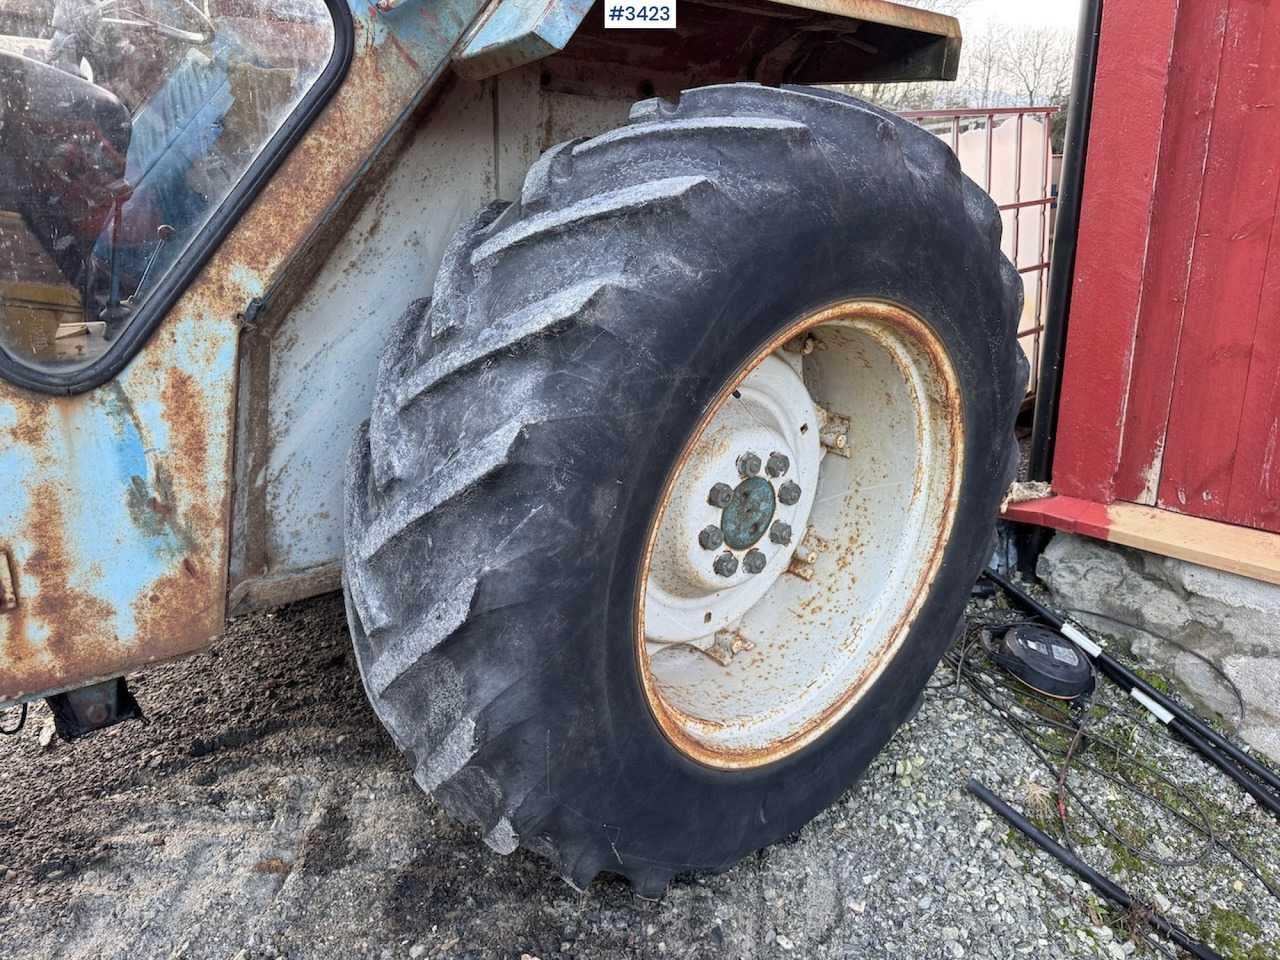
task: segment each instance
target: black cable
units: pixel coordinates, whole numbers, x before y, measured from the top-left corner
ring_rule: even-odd
[[[1137,691],[1175,718],[1180,727],[1165,721],[1176,733],[1184,729],[1195,735],[1187,741],[1202,752],[1211,746],[1218,756],[1206,756],[1225,773],[1280,817],[1280,798],[1261,789],[1248,778],[1245,771],[1252,774],[1276,791],[1280,791],[1280,777],[1228,739],[1215,731],[1196,715],[1156,689],[1074,628],[1070,627],[1065,634],[1084,649],[1102,673],[1127,692]],[[994,570],[987,568],[984,574],[1020,603],[1037,614],[1057,631],[1069,626],[1063,618]],[[1231,762],[1218,763],[1220,757]],[[1087,650],[1086,645],[1092,645],[1093,651]]]
[[[1077,767],[1109,781],[1162,808],[1204,839],[1200,850],[1192,860],[1169,861],[1134,847],[1095,810],[1071,784],[1067,784],[1068,793],[1076,805],[1100,829],[1136,858],[1161,865],[1188,866],[1203,863],[1214,846],[1220,848],[1249,872],[1275,899],[1280,900],[1280,890],[1263,875],[1261,870],[1215,832],[1211,818],[1199,801],[1166,775],[1132,757],[1128,744],[1119,744],[1109,737],[1095,734],[1089,739],[1092,744],[1128,757],[1132,765],[1163,783],[1196,811],[1199,822],[1130,779],[1121,779],[1077,756],[1073,758]],[[976,632],[966,631],[958,647],[948,651],[944,659],[957,673],[955,681],[936,686],[955,689],[946,694],[946,699],[960,699],[976,706],[985,704],[1005,723],[1050,774],[1057,774],[1058,768],[1030,738],[1035,737],[1043,748],[1059,758],[1066,750],[1015,712],[1019,710],[1041,722],[1069,732],[1074,727],[1046,718],[1011,696],[1006,690],[1002,674],[967,658],[969,650],[981,645],[972,639]],[[1125,701],[1120,707],[1106,707],[1108,715],[1116,715],[1135,724],[1134,733],[1140,731],[1181,749],[1185,744],[1167,734],[1162,727],[1145,725],[1146,712],[1139,714]],[[1028,688],[1020,693],[1065,716],[1070,714],[1060,701],[1042,697]],[[958,692],[962,683],[977,694],[977,698]],[[971,618],[971,623],[991,621],[990,615]]]
[[[1106,898],[1126,909],[1133,910],[1135,916],[1169,938],[1201,960],[1223,960],[1220,955],[1192,938],[1184,931],[1161,915],[1136,902],[1123,888],[1089,866],[1073,853],[1059,844],[975,779],[970,778],[966,787],[994,811],[1039,846],[1075,872]]]
[[[1161,954],[1174,960],[1178,960],[1178,955],[1172,950],[1157,939],[1154,933],[1148,930],[1144,934],[1143,938],[1146,943],[1157,950]]]
[[[16,735],[22,731],[26,723],[28,710],[28,704],[24,701],[20,706],[20,712],[17,724],[12,728],[5,728],[0,725],[0,735],[12,736]]]
[[[1218,838],[1217,845],[1227,853],[1241,865],[1247,869],[1250,873],[1276,900],[1280,902],[1280,890],[1265,877],[1257,866],[1224,840]]]
[[[1147,850],[1137,850],[1113,827],[1103,812],[1094,808],[1070,781],[1066,785],[1073,807],[1084,814],[1099,829],[1136,858],[1158,865],[1180,867],[1204,863],[1217,847],[1243,867],[1273,897],[1280,901],[1280,891],[1255,865],[1216,832],[1211,817],[1199,801],[1164,773],[1132,756],[1132,738],[1141,732],[1183,749],[1186,745],[1167,734],[1163,727],[1146,724],[1146,713],[1137,713],[1126,700],[1120,707],[1090,703],[1090,712],[1106,711],[1101,721],[1114,717],[1132,724],[1123,740],[1116,741],[1109,730],[1084,734],[1085,754],[1102,749],[1127,758],[1135,771],[1157,779],[1191,809],[1185,812],[1130,777],[1119,777],[1074,754],[1070,760],[1078,770],[1102,778],[1171,814],[1201,840],[1199,849],[1188,859],[1166,860]],[[985,646],[976,639],[979,629],[966,630],[957,645],[947,652],[944,660],[957,672],[954,681],[938,685],[942,699],[960,699],[975,706],[986,706],[1013,732],[1051,775],[1057,775],[1058,765],[1040,749],[1062,759],[1068,749],[1050,736],[1050,729],[1062,734],[1076,730],[1070,722],[1073,712],[1082,714],[1081,723],[1091,719],[1071,704],[1017,688],[1028,704],[1014,696],[1003,674],[970,657],[971,650]],[[999,623],[996,610],[970,619],[971,628],[983,623]],[[1149,930],[1143,938],[1163,955],[1174,956]]]
[[[1222,668],[1210,658],[1172,638],[1128,620],[1093,610],[1069,607],[1065,608],[1068,613],[1086,615],[1140,631],[1177,649],[1190,655],[1206,664],[1231,690],[1237,702],[1237,715],[1233,723],[1237,727],[1245,720],[1247,709],[1243,696],[1238,686]]]
[[[1205,840],[1198,855],[1189,860],[1168,860],[1135,848],[1096,811],[1072,785],[1065,784],[1066,792],[1085,814],[1105,833],[1135,857],[1163,866],[1191,866],[1204,862],[1216,841],[1211,820],[1199,802],[1174,782],[1147,765],[1130,760],[1138,767],[1164,782],[1199,813],[1203,823],[1196,823],[1181,811],[1130,781],[1122,779],[1076,757],[1077,765],[1163,808],[1203,836]],[[1042,737],[1044,732],[1027,728],[1025,722],[1014,716],[1006,704],[1021,705],[1000,695],[1007,703],[997,703],[995,697],[998,687],[983,689],[970,683],[970,687],[988,704],[1040,761],[1052,776],[1060,776],[1060,766],[1050,761],[1030,739],[1032,735]],[[1042,741],[1042,746],[1058,756],[1066,756],[1066,749]],[[1105,744],[1120,752],[1117,746],[1104,738],[1093,737],[1092,742]],[[1070,849],[1069,827],[1063,820],[1064,839]],[[986,679],[994,685],[997,676],[986,670]],[[1059,725],[1069,731],[1075,729],[1065,725]],[[974,679],[971,671],[969,679]]]
[[[1266,878],[1258,867],[1224,839],[1216,834],[1211,819],[1201,803],[1159,770],[1128,757],[1133,765],[1158,779],[1194,808],[1201,822],[1197,822],[1184,813],[1130,780],[1123,780],[1076,756],[1074,760],[1077,767],[1106,779],[1165,809],[1204,839],[1201,849],[1192,860],[1168,861],[1133,847],[1071,784],[1067,784],[1068,793],[1076,805],[1105,833],[1136,858],[1159,865],[1176,866],[1192,866],[1206,861],[1210,849],[1219,848],[1247,870],[1274,898],[1280,901],[1280,889]],[[973,686],[980,668],[968,663],[966,676],[970,685],[1018,737],[1049,773],[1057,773],[1057,767],[1029,738],[1028,734],[1038,737],[1049,751],[1060,757],[1065,751],[1059,745],[1044,741],[1044,731],[1018,727],[1019,721],[987,694]],[[1174,746],[1184,746],[1176,739],[1165,735],[1158,726],[1143,731]],[[1094,735],[1092,742],[1120,754],[1122,747],[1106,737]],[[1144,720],[1128,709],[1126,704],[1122,709],[1108,708],[1108,712],[1136,722]],[[949,699],[961,699],[976,705],[977,701],[961,694],[955,694]],[[995,673],[983,670],[988,681],[994,681]],[[954,652],[948,652],[949,663],[956,664]],[[1005,702],[1020,706],[1017,701],[1004,696]]]

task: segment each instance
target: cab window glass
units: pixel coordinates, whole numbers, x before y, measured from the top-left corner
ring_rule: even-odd
[[[332,16],[323,0],[0,0],[0,348],[12,359],[34,369],[52,372],[80,369],[101,357],[133,319],[327,66],[336,42]]]

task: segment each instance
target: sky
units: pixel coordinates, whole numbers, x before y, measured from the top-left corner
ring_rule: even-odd
[[[970,30],[991,20],[1001,23],[1025,25],[1038,27],[1045,26],[1075,30],[1078,24],[1080,5],[1080,0],[975,0],[963,10],[959,17],[963,27]]]

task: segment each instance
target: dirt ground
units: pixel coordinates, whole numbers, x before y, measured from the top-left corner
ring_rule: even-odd
[[[131,682],[151,723],[127,723],[76,743],[39,743],[48,709],[35,705],[23,734],[0,742],[0,958],[299,957],[700,957],[1038,957],[1155,955],[1099,925],[1075,883],[1046,858],[1017,845],[961,787],[971,769],[995,782],[1013,770],[996,727],[961,703],[931,700],[851,793],[790,841],[761,852],[721,876],[685,878],[656,903],[639,900],[622,881],[604,878],[577,894],[533,855],[498,856],[419,791],[364,699],[350,650],[340,597],[329,596],[235,623],[208,654],[141,674]]]

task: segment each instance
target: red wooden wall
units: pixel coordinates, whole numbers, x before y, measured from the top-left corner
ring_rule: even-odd
[[[1093,503],[1134,502],[1192,516],[1280,532],[1280,229],[1280,3],[1266,0],[1105,0],[1053,479],[1056,492]]]

